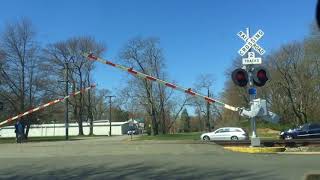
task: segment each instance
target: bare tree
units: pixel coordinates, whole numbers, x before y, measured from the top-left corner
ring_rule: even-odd
[[[26,19],[22,19],[16,22],[7,24],[4,31],[1,36],[0,47],[3,60],[2,59],[0,70],[1,79],[2,83],[0,85],[0,97],[5,100],[9,107],[7,109],[8,114],[15,114],[23,112],[32,107],[41,101],[42,92],[42,88],[45,83],[42,71],[40,71],[41,62],[39,58],[39,45],[35,39],[35,31],[30,21]],[[30,122],[35,120],[34,115],[27,117],[21,117],[27,125],[26,135],[28,135],[30,124]]]
[[[195,85],[197,91],[202,91],[204,90],[208,97],[213,97],[212,86],[213,86],[214,78],[212,74],[202,74],[197,78],[197,82]],[[198,99],[194,99],[194,105],[195,105],[197,110],[206,116],[206,128],[209,133],[212,129],[213,123],[214,122],[210,123],[213,118],[210,115],[213,109],[211,108],[211,104],[209,102],[205,102],[202,100]],[[202,119],[200,116],[199,123],[202,123]],[[202,127],[202,124],[199,126]],[[213,107],[214,105],[214,104],[212,105]]]
[[[172,94],[172,90],[167,89],[159,84],[153,84],[149,81],[134,78],[129,80],[128,84],[130,88],[130,94],[131,100],[135,100],[137,105],[138,104],[143,107],[151,119],[152,130],[152,134],[157,135],[159,132],[164,134],[168,132],[171,120],[169,105],[170,98]],[[162,79],[166,79],[164,60],[161,48],[159,46],[159,40],[155,38],[136,38],[129,41],[124,48],[120,54],[120,58],[129,66],[143,73]]]
[[[171,119],[168,123],[168,130],[172,132],[176,132],[176,128],[179,128],[179,126],[176,126],[177,120],[182,111],[186,106],[191,106],[192,104],[192,99],[194,98],[188,95],[185,95],[184,98],[180,98],[177,96],[175,96],[172,98],[171,99],[167,106],[169,107],[167,108],[171,110]]]
[[[104,46],[100,43],[96,42],[93,38],[89,37],[75,37],[67,40],[48,45],[44,52],[46,55],[49,63],[55,67],[55,75],[61,79],[65,79],[64,78],[63,68],[67,62],[70,66],[71,72],[69,74],[72,86],[72,92],[75,92],[83,88],[87,85],[92,81],[90,75],[94,67],[91,61],[89,61],[80,54],[86,52],[93,52],[99,56],[104,50]],[[73,116],[76,120],[79,126],[79,135],[83,135],[83,131],[82,124],[84,120],[89,118],[91,127],[93,123],[92,106],[92,102],[81,93],[80,95],[69,100],[73,108]],[[91,130],[90,134],[92,134],[92,127],[89,129]],[[60,87],[63,87],[61,83]],[[91,94],[87,95],[91,97]]]
[[[276,106],[279,104],[283,104],[283,107],[278,107],[278,110],[282,111],[283,115],[288,119],[291,118],[286,115],[291,113],[297,118],[295,124],[307,123],[309,119],[312,119],[316,116],[312,115],[317,111],[317,107],[316,102],[319,102],[318,98],[319,92],[316,88],[317,84],[317,75],[315,74],[316,70],[315,66],[315,62],[308,61],[305,53],[306,49],[302,43],[292,43],[282,47],[279,51],[272,56],[269,57],[270,63],[270,69],[272,69],[274,77],[272,83],[270,83],[268,89],[273,89],[265,92],[273,95],[272,101],[269,101]],[[292,122],[295,118],[291,119]],[[273,90],[276,93],[272,93]],[[285,107],[291,107],[289,109]]]

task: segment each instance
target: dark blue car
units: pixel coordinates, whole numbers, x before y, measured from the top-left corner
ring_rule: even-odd
[[[320,124],[316,123],[308,123],[294,129],[289,129],[288,131],[284,131],[280,133],[280,138],[288,140],[290,139],[305,138],[320,138]]]

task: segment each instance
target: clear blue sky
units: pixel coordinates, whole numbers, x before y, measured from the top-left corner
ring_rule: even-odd
[[[309,33],[310,25],[314,20],[316,0],[251,0],[247,1],[227,0],[129,0],[30,0],[2,0],[1,4],[0,19],[0,30],[2,30],[5,22],[25,17],[29,18],[33,23],[38,33],[38,40],[45,44],[67,39],[73,36],[84,35],[90,35],[107,45],[108,49],[104,57],[110,59],[116,58],[120,50],[128,39],[138,36],[147,37],[151,36],[159,37],[163,48],[170,80],[174,80],[184,87],[192,87],[198,75],[205,73],[212,73],[215,77],[214,89],[216,93],[223,91],[224,83],[226,79],[224,72],[230,66],[233,59],[238,56],[237,51],[244,43],[235,34],[249,26],[253,32],[262,29],[266,35],[258,42],[268,53],[275,50],[287,42],[302,40]],[[113,90],[120,87],[125,81],[125,76],[122,71],[97,63],[94,77],[100,88],[107,88]]]

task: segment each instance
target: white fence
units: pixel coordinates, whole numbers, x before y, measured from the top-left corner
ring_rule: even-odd
[[[52,136],[65,136],[65,124],[42,124],[40,125],[31,125],[28,136],[31,137]],[[127,133],[129,127],[129,123],[127,122],[112,122],[111,125],[111,129],[112,135],[122,135]],[[93,127],[93,134],[96,135],[109,135],[109,122],[94,122]],[[9,126],[1,128],[0,129],[0,137],[15,137],[15,130],[14,126]],[[79,134],[79,130],[78,125],[77,123],[70,123],[69,126],[69,134],[70,136],[74,136]],[[90,124],[88,123],[83,123],[83,131],[85,135],[88,135],[90,130]]]

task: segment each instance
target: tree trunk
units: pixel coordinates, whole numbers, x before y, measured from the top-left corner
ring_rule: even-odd
[[[92,136],[93,134],[93,115],[92,111],[91,98],[91,90],[89,90],[88,93],[88,117],[90,121],[90,128],[89,135]],[[87,76],[88,86],[90,86],[90,75],[89,73],[91,72],[88,72],[88,78]]]
[[[145,87],[147,91],[147,97],[149,104],[150,107],[151,105],[151,115],[150,113],[151,117],[152,121],[151,120],[152,128],[152,135],[158,135],[159,132],[158,127],[157,117],[156,117],[157,115],[154,102],[153,103],[152,93],[151,95],[152,88],[152,84],[149,84],[145,79],[144,84],[145,82]]]
[[[163,88],[159,86],[160,94],[160,121],[159,123],[161,124],[161,128],[162,134],[166,134],[166,130],[165,115],[164,100],[164,96],[163,89],[160,88]]]
[[[81,92],[79,95],[79,112],[78,116],[79,114],[78,118],[79,130],[79,134],[80,136],[84,135],[83,130],[83,125],[82,127],[83,119],[83,95]],[[79,69],[80,85],[80,89],[84,88],[83,87],[82,74],[80,70]]]
[[[158,128],[158,124],[156,118],[156,113],[154,108],[152,104],[151,110],[152,112],[152,118],[151,116],[152,120],[152,135],[158,135],[158,131],[159,133]]]
[[[89,105],[88,110],[88,115],[90,122],[90,130],[89,135],[92,136],[93,134],[93,115],[92,111],[91,98],[91,90],[89,90],[88,95],[88,99],[89,97],[88,101]]]
[[[93,117],[94,116],[90,115],[89,119],[90,117],[90,130],[89,135],[91,136],[95,135],[93,133]],[[91,115],[93,113],[90,112]]]
[[[203,124],[201,116],[201,112],[202,111],[198,110],[198,114],[197,112],[199,123],[199,128],[202,133],[203,130]]]
[[[84,135],[83,130],[83,126],[82,122],[78,122],[79,130],[79,134],[77,135],[81,136]]]
[[[84,135],[83,130],[83,125],[82,127],[83,119],[83,109],[82,105],[80,105],[79,110],[78,125],[79,123],[79,133],[80,137],[82,135]],[[80,98],[82,98],[81,96]]]
[[[29,122],[26,127],[25,139],[28,140],[28,135],[30,127],[30,126]]]

